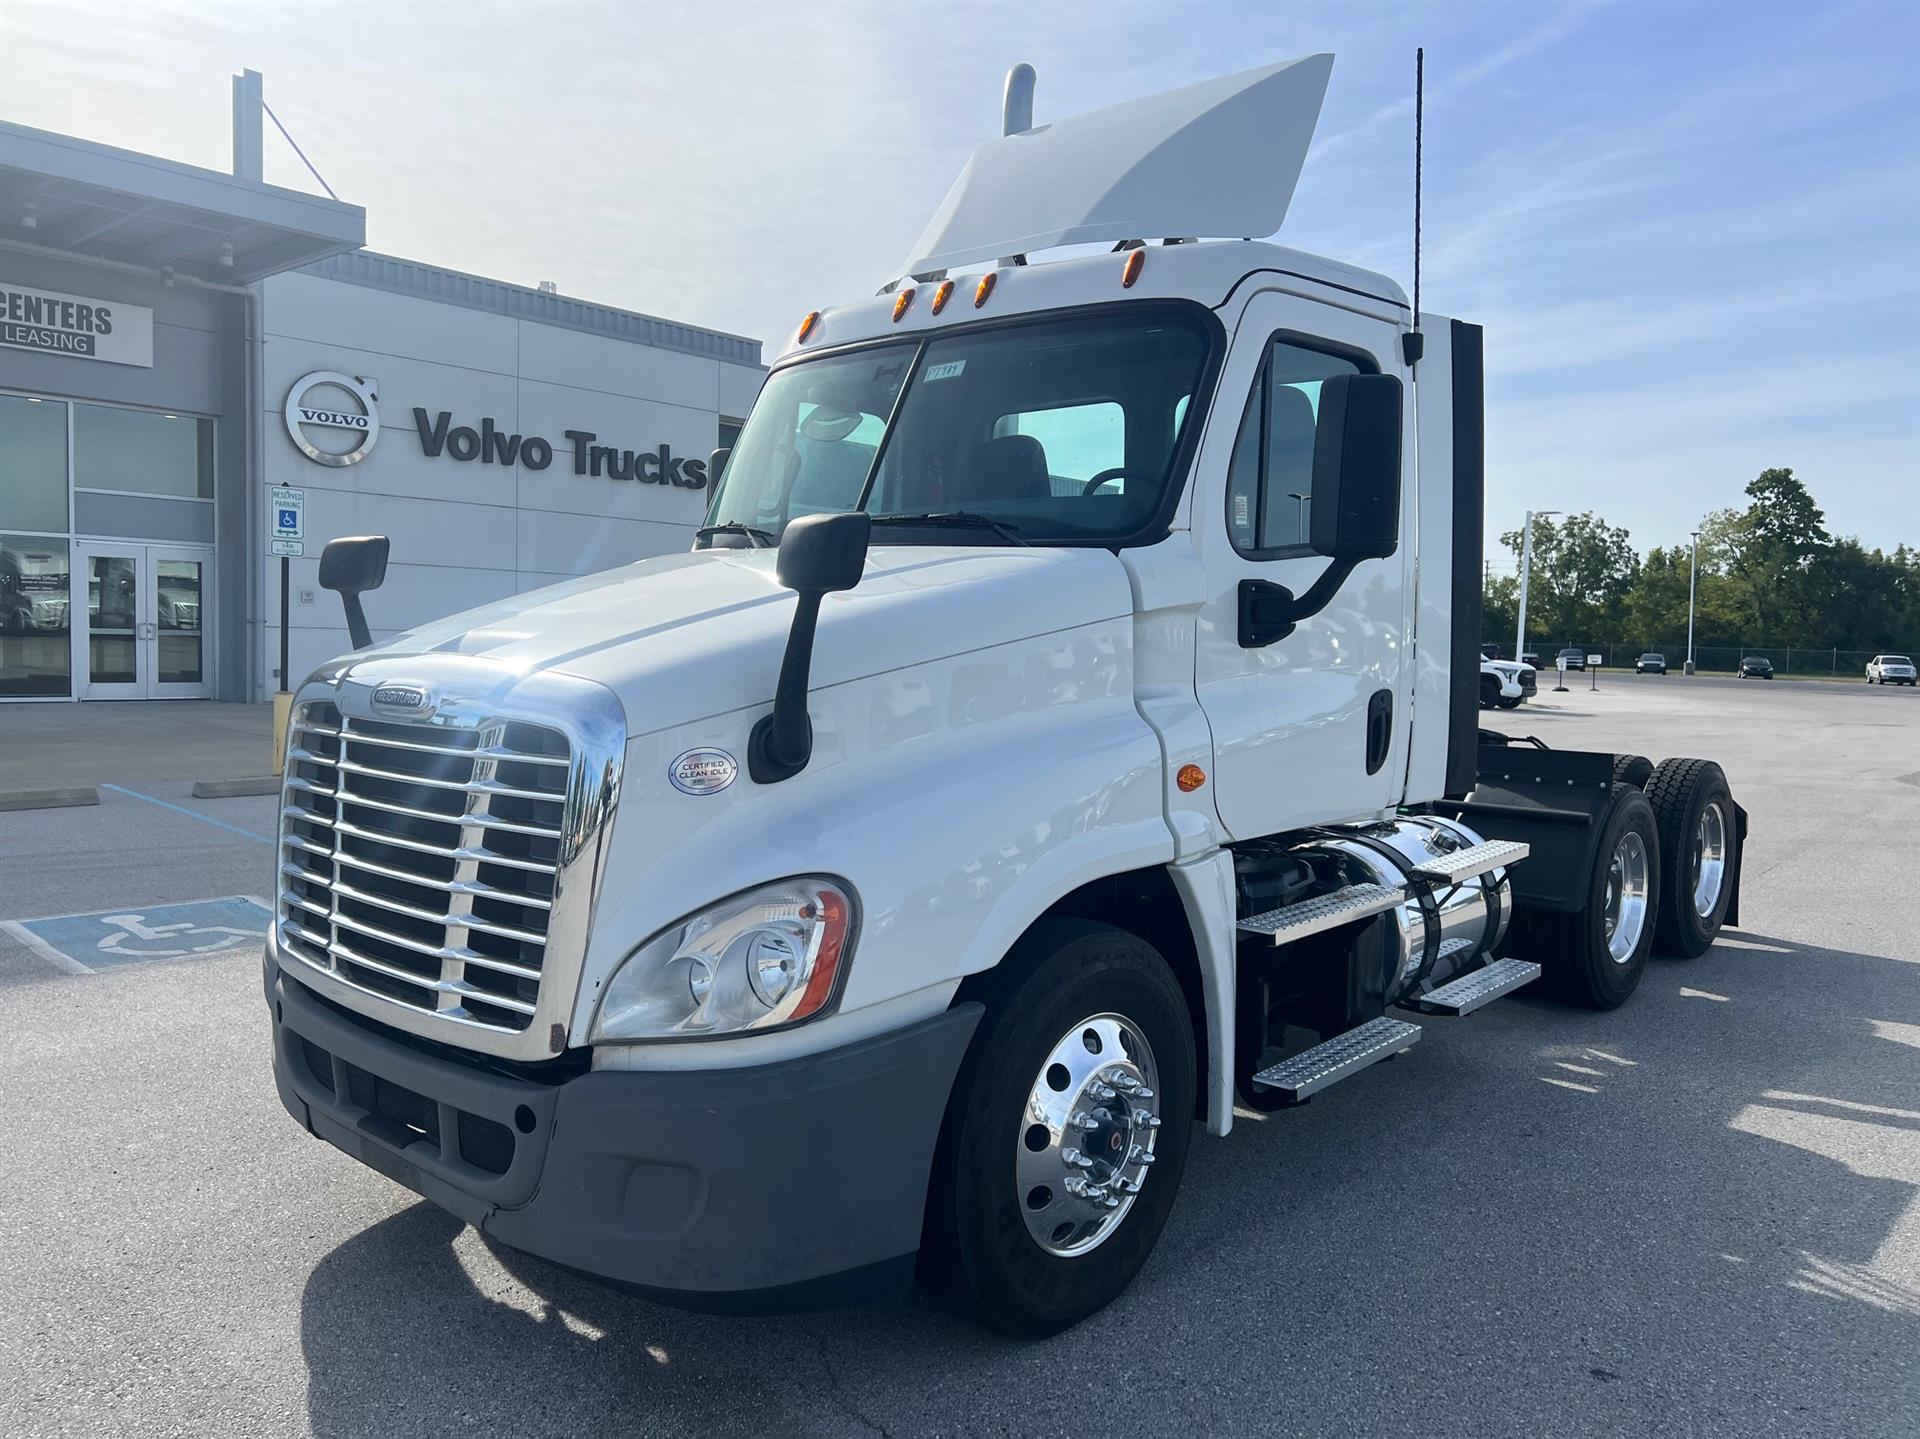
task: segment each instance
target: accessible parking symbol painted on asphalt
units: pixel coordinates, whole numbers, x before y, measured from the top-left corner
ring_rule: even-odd
[[[11,921],[0,924],[40,956],[66,972],[83,973],[130,964],[207,955],[262,945],[273,915],[257,900],[237,896],[199,901]]]

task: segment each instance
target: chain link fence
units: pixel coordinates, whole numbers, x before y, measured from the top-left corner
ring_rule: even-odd
[[[1744,658],[1751,656],[1770,659],[1779,675],[1864,680],[1865,667],[1878,651],[1759,645],[1736,646],[1696,644],[1694,652],[1696,672],[1706,674],[1734,674]],[[1544,668],[1553,669],[1555,656],[1564,649],[1577,649],[1584,655],[1602,654],[1602,668],[1632,670],[1641,654],[1663,654],[1669,672],[1683,673],[1687,652],[1685,640],[1667,642],[1632,644],[1580,643],[1569,641],[1530,643],[1529,652],[1539,654]]]

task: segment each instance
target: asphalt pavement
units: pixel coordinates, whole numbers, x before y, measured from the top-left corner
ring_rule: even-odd
[[[72,972],[0,928],[0,1432],[15,1434],[1102,1434],[1115,1432],[1910,1436],[1920,1429],[1920,934],[1909,897],[1920,859],[1920,692],[1810,683],[1633,678],[1608,672],[1488,722],[1553,744],[1720,758],[1753,821],[1740,929],[1695,962],[1656,960],[1632,1003],[1611,1015],[1572,1011],[1523,993],[1455,1023],[1433,1022],[1419,1047],[1279,1116],[1242,1115],[1229,1139],[1197,1138],[1175,1216],[1144,1274],[1117,1304],[1055,1340],[1021,1345],[972,1328],[926,1297],[770,1321],[715,1318],[660,1308],[506,1250],[294,1127],[272,1091],[257,946]],[[182,782],[105,789],[99,808],[0,815],[0,921],[110,910],[164,948],[196,928],[156,922],[163,902],[270,893],[272,800],[191,801]]]

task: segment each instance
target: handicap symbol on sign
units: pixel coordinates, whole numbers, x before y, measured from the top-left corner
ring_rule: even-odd
[[[297,528],[299,524],[298,511],[291,509],[282,508],[278,510],[277,528],[284,530],[292,530]]]
[[[188,921],[152,926],[145,923],[142,914],[100,915],[100,922],[115,929],[99,941],[97,948],[102,954],[121,959],[158,959],[210,953],[259,940],[258,932],[223,925],[197,926]],[[195,944],[194,938],[212,936]],[[173,947],[151,947],[154,943]],[[137,946],[133,941],[145,942]]]

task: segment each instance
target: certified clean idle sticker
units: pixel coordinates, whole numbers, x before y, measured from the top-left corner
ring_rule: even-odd
[[[668,766],[668,777],[671,784],[683,793],[696,796],[717,793],[725,789],[735,780],[738,770],[736,759],[723,749],[699,748],[687,751],[676,757]]]

